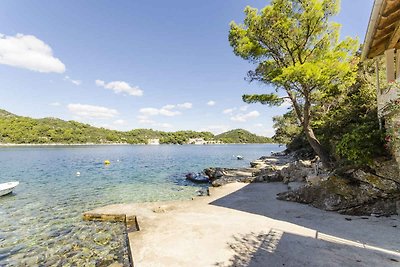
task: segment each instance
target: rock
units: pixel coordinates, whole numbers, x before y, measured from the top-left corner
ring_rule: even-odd
[[[279,173],[281,177],[282,175],[282,181],[286,184],[290,182],[299,181],[297,182],[305,181],[305,178],[314,174],[314,169],[310,167],[304,167],[308,165],[303,161],[302,160],[300,164],[298,160],[297,162],[290,163],[287,167],[281,169]],[[310,165],[311,167],[311,162]]]
[[[305,203],[324,210],[332,211],[336,211],[343,214],[354,215],[369,215],[373,214],[388,215],[397,214],[396,205],[396,201],[400,200],[400,192],[389,193],[383,191],[369,183],[364,183],[359,180],[345,178],[332,176],[327,179],[322,181],[317,185],[308,184],[295,190],[281,193],[278,194],[277,199]]]
[[[379,159],[374,162],[374,166],[373,167],[375,171],[377,176],[388,178],[399,183],[400,183],[400,178],[399,169],[397,164],[395,160],[391,160]]]
[[[262,176],[258,176],[254,178],[253,177],[253,182],[264,182],[264,177]],[[250,176],[249,178],[251,178]]]
[[[263,180],[263,181],[268,182],[282,182],[282,176],[280,176],[279,172],[274,172],[274,173],[263,175],[261,175],[261,176]]]
[[[288,190],[290,191],[297,190],[301,187],[306,185],[306,183],[302,182],[291,182],[289,183],[288,184]]]
[[[312,164],[311,160],[300,160],[298,161],[297,162],[297,167],[302,168],[312,168]]]
[[[370,184],[373,187],[388,193],[392,193],[397,191],[400,190],[399,186],[394,181],[386,179],[387,178],[380,177],[373,174],[364,172],[364,171],[359,169],[353,172],[352,175],[353,178],[362,182]]]
[[[196,192],[197,194],[197,196],[210,196],[209,188],[207,186],[206,188],[202,188],[200,189]]]
[[[214,174],[213,177],[213,178],[217,178],[217,179],[225,175],[225,174],[221,169],[217,169]]]
[[[400,200],[396,201],[396,210],[398,215],[400,215]]]
[[[321,183],[322,179],[322,177],[321,176],[311,175],[306,177],[306,182],[311,185],[319,185]]]
[[[267,165],[264,160],[258,159],[260,160],[257,160],[250,162],[250,166],[253,168],[261,169],[262,168],[266,167]]]
[[[210,179],[211,180],[220,178],[224,176],[225,174],[225,170],[221,168],[208,168],[203,171]]]
[[[98,244],[103,246],[109,243],[111,239],[111,235],[109,233],[101,232],[100,233],[96,233],[93,238],[94,242]]]
[[[263,182],[261,181],[256,181],[257,177],[252,177],[248,176],[250,177],[243,177],[238,180],[240,182],[246,183],[259,182]]]
[[[212,182],[212,184],[213,187],[219,187],[228,183],[227,182],[226,180],[219,179]]]

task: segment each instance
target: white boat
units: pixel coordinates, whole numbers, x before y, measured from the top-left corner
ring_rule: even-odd
[[[1,183],[0,186],[0,196],[1,196],[11,193],[12,191],[19,183],[18,181],[14,181],[14,182]]]
[[[236,156],[237,160],[243,160],[243,156],[239,155]]]

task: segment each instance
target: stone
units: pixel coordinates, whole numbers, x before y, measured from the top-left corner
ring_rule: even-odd
[[[122,264],[118,262],[115,262],[111,264],[107,267],[123,267],[123,265]]]
[[[225,175],[225,174],[221,169],[217,169],[214,174],[213,177],[214,178],[219,178]]]
[[[321,183],[322,179],[322,177],[321,176],[311,175],[306,177],[306,182],[311,185],[319,185]]]
[[[303,182],[292,182],[288,183],[288,190],[294,191],[292,190],[297,190],[301,187],[307,184]]]
[[[364,183],[359,180],[351,179],[336,176],[332,176],[327,179],[322,181],[316,185],[308,184],[295,190],[279,193],[277,198],[281,200],[291,201],[308,204],[321,209],[329,211],[335,211],[343,214],[352,215],[369,215],[373,214],[388,215],[392,215],[397,214],[396,205],[396,201],[400,200],[400,191],[390,194],[384,192],[378,188],[368,183]]]
[[[373,167],[377,176],[388,178],[399,183],[400,183],[400,178],[399,169],[397,164],[395,160],[391,160],[379,159],[374,162],[374,166]]]
[[[237,180],[239,182],[245,183],[249,183],[256,182],[256,177],[242,177]]]
[[[264,176],[258,176],[254,178],[253,181],[256,182],[264,182]]]
[[[281,176],[279,172],[275,172],[271,174],[264,177],[265,179],[265,181],[270,182],[281,182],[283,181],[283,177]]]
[[[400,190],[400,189],[397,183],[393,181],[383,177],[380,177],[370,173],[366,173],[366,172],[360,169],[353,172],[352,175],[353,178],[362,182],[367,183],[376,188],[385,192],[391,193]]]
[[[304,162],[299,164],[299,161],[291,163],[286,167],[281,169],[279,173],[282,178],[283,183],[287,184],[287,183],[295,181],[302,182],[300,181],[305,181],[306,177],[313,174],[314,173],[314,169],[310,167],[305,167],[306,165]]]
[[[400,200],[396,201],[396,207],[397,215],[400,215]]]
[[[212,185],[214,187],[219,187],[227,183],[226,181],[219,179],[214,181],[213,180]]]
[[[208,168],[203,171],[210,179],[211,180],[220,178],[224,176],[225,174],[225,170],[221,168]]]

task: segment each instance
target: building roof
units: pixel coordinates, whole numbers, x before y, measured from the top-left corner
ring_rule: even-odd
[[[400,48],[400,0],[375,0],[370,19],[366,36],[362,55],[362,59],[373,58],[383,54],[385,50],[396,48]]]

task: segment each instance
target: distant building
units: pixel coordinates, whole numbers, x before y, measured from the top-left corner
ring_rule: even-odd
[[[160,145],[160,139],[148,139],[148,145]]]
[[[202,145],[208,143],[202,138],[191,138],[188,140],[188,144]]]

